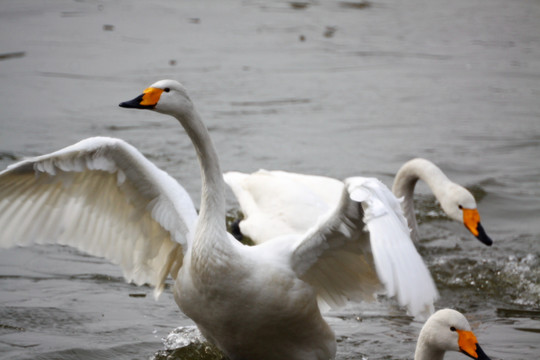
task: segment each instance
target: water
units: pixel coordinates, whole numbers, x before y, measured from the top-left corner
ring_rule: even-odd
[[[209,128],[220,154],[223,170],[255,171],[259,168],[278,169],[344,178],[353,175],[376,176],[389,185],[402,162],[419,155],[438,163],[451,178],[473,190],[478,199],[483,226],[496,243],[490,249],[477,242],[462,227],[443,218],[424,185],[419,188],[420,248],[442,294],[436,307],[453,307],[467,314],[485,351],[494,359],[538,359],[540,322],[540,162],[540,2],[531,0],[375,1],[363,7],[327,0],[313,1],[300,10],[283,1],[100,1],[20,0],[0,3],[0,164],[1,168],[24,156],[46,153],[92,135],[118,136],[134,144],[149,158],[178,179],[198,203],[200,178],[191,143],[176,123],[153,114],[120,110],[116,104],[135,96],[148,85],[161,78],[173,78],[184,82]],[[0,359],[147,359],[165,347],[160,340],[180,326],[193,325],[177,308],[169,290],[155,303],[148,288],[126,284],[116,266],[63,247],[36,247],[0,251]],[[391,301],[383,299],[378,304],[353,304],[326,315],[338,338],[338,359],[411,359],[421,324],[405,316]],[[464,359],[462,354],[449,354],[446,359]],[[237,209],[230,196],[230,213]]]

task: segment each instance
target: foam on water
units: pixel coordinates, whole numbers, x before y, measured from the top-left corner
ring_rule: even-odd
[[[157,352],[149,360],[172,360],[176,359],[187,360],[221,360],[225,358],[222,352],[220,352],[217,348],[206,341],[196,326],[183,326],[175,329],[162,339],[164,349]]]

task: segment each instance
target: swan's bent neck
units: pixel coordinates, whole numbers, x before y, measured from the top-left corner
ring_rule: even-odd
[[[402,208],[412,231],[411,237],[414,241],[418,241],[417,226],[413,200],[416,183],[420,179],[427,183],[435,196],[440,201],[444,195],[444,190],[445,186],[451,183],[447,176],[434,164],[424,159],[417,158],[409,161],[402,166],[396,175],[393,186],[392,191],[396,197],[403,198]]]

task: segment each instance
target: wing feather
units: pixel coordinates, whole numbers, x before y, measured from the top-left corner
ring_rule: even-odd
[[[364,231],[363,210],[360,203],[351,200],[347,188],[343,188],[342,195],[337,208],[319,219],[318,223],[308,231],[304,237],[297,244],[292,257],[293,268],[301,278],[312,285],[318,292],[319,302],[322,306],[334,308],[342,306],[349,300],[372,300],[376,292],[382,289],[374,268],[372,255],[369,245],[369,234]]]
[[[171,177],[156,167],[134,148],[122,140],[100,137],[87,139],[59,151],[19,162],[0,173],[0,247],[25,246],[36,244],[58,244],[71,246],[92,255],[104,257],[121,266],[126,280],[139,284],[148,283],[156,286],[156,296],[162,291],[166,277],[171,271],[178,271],[182,262],[182,253],[189,247],[197,216],[193,203],[183,188]]]
[[[428,317],[433,311],[433,303],[438,299],[438,293],[430,273],[416,249],[413,242],[410,238],[410,232],[399,202],[387,187],[374,180],[366,181],[362,179],[354,178],[349,180],[349,187],[361,186],[369,189],[372,195],[364,202],[366,223],[371,237],[371,246],[375,261],[377,272],[387,291],[389,296],[396,296],[400,305],[407,306],[411,314],[421,317]]]
[[[380,289],[381,282],[389,296],[396,296],[399,304],[407,307],[410,313],[416,316],[424,316],[433,310],[433,303],[438,295],[430,274],[410,238],[406,221],[402,214],[399,202],[385,186],[376,179],[368,178],[350,178],[345,180],[345,186],[337,208],[319,221],[296,245],[292,258],[293,269],[316,289],[321,301],[332,307],[343,305],[347,299],[364,300],[372,298]]]

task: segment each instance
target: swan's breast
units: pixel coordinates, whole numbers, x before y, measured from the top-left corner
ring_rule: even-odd
[[[227,271],[217,274],[211,282],[199,282],[196,274],[190,274],[188,266],[183,267],[175,286],[175,300],[184,313],[195,321],[203,334],[226,352],[229,357],[243,359],[327,359],[332,357],[335,352],[335,341],[334,334],[321,316],[313,289],[290,271],[271,263],[259,264],[258,266],[246,264],[231,266]]]

